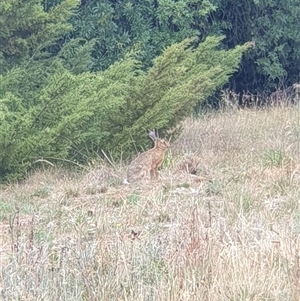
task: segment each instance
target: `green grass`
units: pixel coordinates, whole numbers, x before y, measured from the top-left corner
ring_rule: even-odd
[[[22,183],[2,187],[0,199],[1,257],[1,295],[3,300],[196,300],[222,301],[227,300],[300,300],[300,207],[299,113],[292,108],[272,108],[267,110],[231,111],[206,115],[196,120],[186,120],[183,125],[184,131],[173,144],[157,181],[147,181],[134,185],[122,185],[126,168],[111,169],[103,166],[81,175],[55,169],[38,171]]]
[[[7,201],[6,203],[5,200],[0,198],[0,221],[3,221],[8,216],[11,211],[12,213],[12,208],[11,203],[10,205]]]

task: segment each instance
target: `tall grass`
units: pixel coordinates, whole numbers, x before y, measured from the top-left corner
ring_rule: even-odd
[[[0,199],[0,226],[2,243],[0,247],[1,279],[1,295],[3,300],[220,300],[300,300],[300,213],[299,209],[300,191],[300,125],[299,110],[289,107],[261,110],[234,110],[208,114],[185,121],[183,133],[172,146],[157,182],[146,182],[133,186],[122,186],[124,171],[120,166],[115,170],[102,166],[82,175],[75,175],[55,169],[37,172],[22,183],[2,187]]]

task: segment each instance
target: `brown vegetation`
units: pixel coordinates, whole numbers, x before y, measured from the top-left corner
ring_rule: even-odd
[[[178,300],[300,300],[299,226],[300,174],[300,127],[299,110],[288,107],[263,110],[236,110],[207,114],[196,120],[185,120],[183,134],[171,146],[163,164],[159,180],[126,186],[122,184],[126,168],[122,166],[106,167],[102,165],[80,175],[56,169],[37,172],[22,183],[1,187],[0,226],[2,230],[1,259],[1,292],[3,300]]]

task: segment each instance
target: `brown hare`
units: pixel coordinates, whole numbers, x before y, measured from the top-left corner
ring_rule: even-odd
[[[154,130],[149,132],[149,137],[153,140],[154,144],[153,148],[149,150],[138,155],[130,164],[127,170],[127,179],[123,182],[127,183],[132,183],[142,179],[147,178],[153,179],[158,177],[158,169],[161,165],[163,163],[165,151],[169,148],[170,145],[168,141],[161,139],[156,135]]]

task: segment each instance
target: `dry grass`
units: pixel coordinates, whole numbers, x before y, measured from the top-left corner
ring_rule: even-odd
[[[300,265],[299,261],[300,233],[300,213],[299,209],[300,191],[300,123],[299,112],[294,108],[275,108],[261,111],[234,111],[202,116],[197,120],[187,120],[184,125],[184,132],[173,145],[165,161],[160,180],[152,183],[147,182],[134,186],[122,185],[124,171],[120,167],[115,170],[102,166],[83,175],[72,175],[63,171],[51,170],[37,172],[21,184],[2,187],[0,199],[0,225],[2,236],[0,250],[2,270],[0,283],[2,300],[198,300],[300,300]]]

